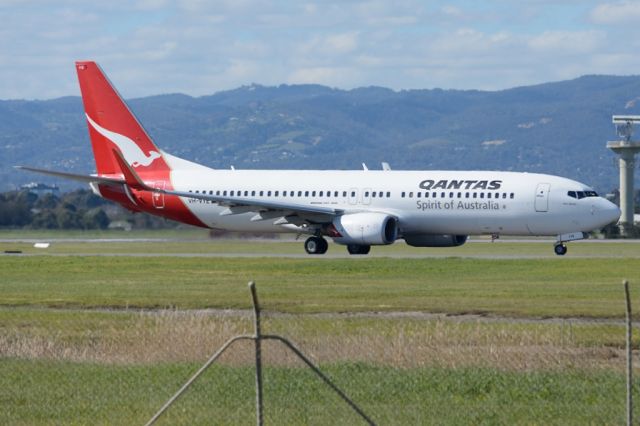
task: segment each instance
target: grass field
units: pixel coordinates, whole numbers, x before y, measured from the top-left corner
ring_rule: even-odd
[[[624,420],[624,303],[621,279],[630,279],[635,307],[640,299],[640,245],[599,243],[572,244],[566,258],[553,256],[549,243],[472,243],[456,249],[413,249],[402,245],[373,250],[374,258],[242,257],[243,253],[300,254],[302,242],[208,241],[195,234],[185,241],[82,242],[67,234],[43,253],[27,243],[0,241],[0,250],[22,249],[26,255],[0,255],[0,424],[142,424],[223,341],[236,334],[252,333],[247,282],[255,279],[266,315],[263,322],[264,332],[281,334],[292,339],[380,424],[621,424]],[[357,424],[357,418],[290,355],[273,343],[265,342],[265,414],[268,424]],[[160,424],[241,424],[254,423],[252,349],[248,344],[229,353],[170,411]],[[417,255],[424,257],[391,258],[399,253]],[[634,348],[640,348],[640,338],[634,336]],[[332,245],[331,252],[345,249]]]
[[[273,311],[307,313],[312,312],[415,311],[456,314],[474,313],[516,316],[593,317],[622,317],[624,304],[621,282],[624,277],[630,279],[635,290],[634,277],[640,277],[640,262],[633,258],[610,259],[602,258],[578,259],[479,259],[457,258],[433,259],[326,259],[214,258],[79,256],[67,257],[45,256],[19,257],[1,256],[0,306],[30,306],[87,308],[108,307],[167,308],[196,309],[200,308],[245,309],[250,307],[246,283],[254,279],[258,284],[265,308]],[[640,296],[640,291],[633,291],[636,301]]]

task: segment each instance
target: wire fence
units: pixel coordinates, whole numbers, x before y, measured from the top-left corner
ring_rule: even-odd
[[[292,315],[264,311],[261,326],[265,334],[287,337],[376,424],[622,424],[626,423],[626,333],[625,320],[489,318],[475,315],[453,316],[414,313],[392,314],[336,314]],[[234,336],[255,334],[251,311],[186,311],[174,310],[130,311],[46,310],[14,308],[0,323],[0,424],[145,424],[208,359]],[[261,353],[264,425],[368,424],[330,388],[299,357],[278,340],[262,340]],[[158,419],[156,425],[195,424],[243,425],[256,423],[255,340],[247,339],[234,342]],[[637,367],[639,354],[638,323],[634,323],[633,356]],[[637,395],[639,381],[632,382],[632,390]]]

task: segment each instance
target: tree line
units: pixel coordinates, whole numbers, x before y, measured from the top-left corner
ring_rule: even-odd
[[[135,228],[157,229],[175,227],[176,223],[154,216],[143,214],[134,214],[118,205],[105,200],[88,190],[83,189],[61,194],[48,193],[39,194],[26,190],[0,193],[0,228],[49,229],[71,229],[90,230],[107,229],[111,223],[117,222]]]

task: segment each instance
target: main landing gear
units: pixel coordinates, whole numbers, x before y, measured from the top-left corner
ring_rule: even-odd
[[[369,253],[370,251],[370,245],[369,245],[348,244],[347,247],[348,252],[352,255],[365,255]]]
[[[325,254],[328,248],[328,243],[324,238],[316,236],[312,236],[307,239],[304,244],[305,251],[309,254]]]
[[[560,242],[559,242],[554,245],[554,251],[556,255],[560,255],[561,256],[566,254],[567,252],[567,246],[564,244]]]

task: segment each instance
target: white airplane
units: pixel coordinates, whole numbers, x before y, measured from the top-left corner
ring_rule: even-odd
[[[89,183],[94,192],[135,212],[145,212],[200,227],[253,232],[290,232],[309,235],[304,244],[307,254],[324,254],[328,247],[326,237],[346,247],[350,254],[367,254],[372,245],[389,245],[400,239],[414,247],[448,247],[464,245],[468,235],[556,236],[555,253],[563,256],[567,251],[565,242],[585,238],[588,232],[619,220],[620,209],[584,184],[570,179],[544,174],[486,171],[392,171],[385,163],[382,170],[337,171],[259,170],[215,170],[171,155],[157,148],[96,63],[82,60],[76,66],[97,172],[92,175],[80,175],[21,166],[17,168]]]

